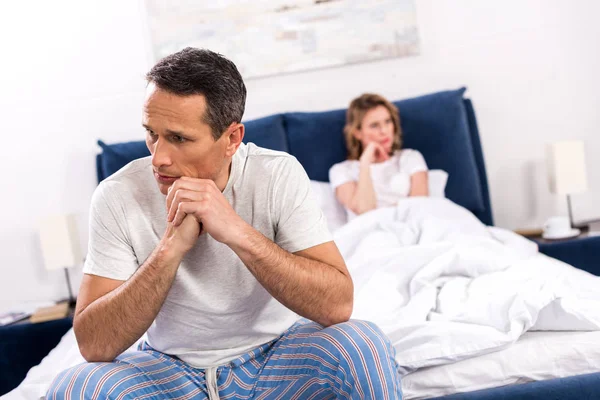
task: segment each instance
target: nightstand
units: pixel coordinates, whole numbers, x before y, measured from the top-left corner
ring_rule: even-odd
[[[32,324],[27,320],[0,328],[0,396],[17,387],[23,380],[30,369],[41,361],[59,342],[62,337],[72,326],[72,316],[60,319],[46,322]]]
[[[582,233],[577,237],[566,239],[551,240],[543,239],[540,234],[534,235],[526,235],[527,238],[534,241],[538,244],[540,252],[574,266],[575,267],[591,273],[600,276],[600,236],[590,235],[586,229],[582,229]]]

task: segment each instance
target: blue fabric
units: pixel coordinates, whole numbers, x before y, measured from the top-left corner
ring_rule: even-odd
[[[196,399],[207,399],[210,388],[218,388],[220,398],[235,399],[288,399],[293,397],[300,399],[402,399],[401,384],[393,346],[375,325],[369,322],[355,320],[325,328],[309,320],[301,320],[277,339],[261,346],[224,366],[205,370],[193,368],[180,360],[161,353],[142,343],[138,351],[123,354],[112,363],[85,363],[62,372],[55,379],[48,392],[47,398],[171,398],[183,396]]]
[[[455,394],[437,398],[430,400],[544,400],[596,400],[600,398],[600,373],[580,375],[570,377],[534,382],[525,384],[513,385],[459,394]]]
[[[245,122],[244,121],[245,130],[244,143],[252,142],[258,146],[280,151],[289,152],[289,147],[287,141],[284,123],[283,115],[279,114],[270,116]]]
[[[464,102],[469,126],[469,130],[473,149],[473,153],[478,173],[484,210],[473,210],[474,214],[485,224],[492,227],[494,225],[486,170],[480,138],[473,105],[470,99],[465,99]]]
[[[98,144],[102,149],[102,156],[99,163],[100,164],[102,173],[97,175],[99,175],[100,181],[111,175],[133,160],[151,155],[144,141],[135,141],[112,144],[105,144],[102,140],[98,140]]]
[[[334,110],[323,112],[300,112],[288,113],[284,115],[290,150],[290,154],[294,155],[303,166],[311,180],[327,182],[329,169],[333,164],[346,160],[347,152],[343,132],[343,128],[345,124],[346,110]]]
[[[25,377],[30,368],[40,363],[43,358],[58,344],[61,338],[72,326],[72,320],[68,318],[33,324],[27,322],[0,327],[0,396],[17,387]]]
[[[394,103],[400,111],[401,124],[404,132],[404,147],[419,150],[423,155],[430,169],[442,169],[449,175],[445,191],[448,198],[473,212],[485,210],[480,177],[475,157],[463,95],[466,88],[457,90],[440,92],[400,101]]]
[[[595,275],[600,276],[600,237],[588,237],[586,238],[566,240],[553,243],[538,243],[540,252],[574,266],[579,269],[586,271]]]

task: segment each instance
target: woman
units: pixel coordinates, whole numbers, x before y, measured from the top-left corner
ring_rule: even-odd
[[[348,211],[350,218],[379,207],[393,206],[401,199],[408,196],[428,196],[428,183],[427,166],[422,156],[417,150],[401,149],[402,135],[398,109],[386,99],[376,94],[363,94],[351,102],[347,112],[347,120],[344,130],[348,152],[348,159],[333,166],[329,172],[329,178],[338,200]]]

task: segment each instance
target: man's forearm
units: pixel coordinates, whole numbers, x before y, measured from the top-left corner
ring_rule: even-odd
[[[249,226],[242,235],[243,239],[230,246],[256,278],[271,295],[288,308],[300,315],[326,326],[347,321],[352,311],[353,301],[353,286],[351,278],[334,267],[324,263],[292,254],[282,249],[253,228]]]
[[[174,280],[177,270],[183,255],[159,245],[157,248],[133,276],[119,287],[94,301],[76,314],[74,321],[74,329],[81,353],[88,362],[111,361],[128,348],[145,333],[156,317],[165,299]]]

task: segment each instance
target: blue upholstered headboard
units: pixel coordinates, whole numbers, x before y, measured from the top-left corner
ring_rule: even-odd
[[[416,149],[422,153],[430,169],[444,169],[449,175],[445,193],[448,198],[470,210],[485,224],[493,225],[486,171],[474,110],[471,101],[463,97],[465,88],[456,90],[439,92],[414,98],[393,102],[400,110],[404,147]],[[322,112],[295,112],[273,115],[245,122],[246,129],[245,142],[251,141],[259,146],[289,152],[301,162],[312,180],[328,181],[328,170],[333,164],[344,160],[346,156],[343,128],[345,121],[345,108]],[[144,142],[140,141],[107,145],[99,141],[103,151],[97,158],[98,182],[112,174],[132,160],[149,155]]]

